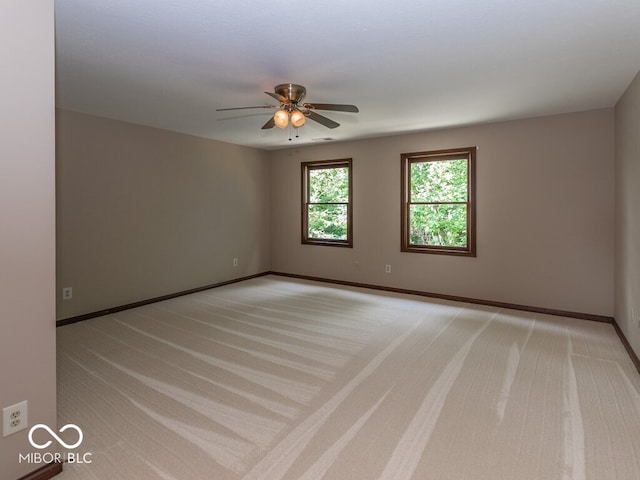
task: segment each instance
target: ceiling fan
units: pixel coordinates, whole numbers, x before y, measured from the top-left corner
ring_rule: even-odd
[[[225,108],[218,109],[215,111],[226,111],[259,108],[277,109],[276,113],[260,128],[265,129],[269,129],[275,126],[282,128],[286,128],[289,124],[295,128],[301,127],[308,118],[331,129],[338,127],[340,124],[316,112],[316,110],[326,110],[355,113],[359,113],[359,109],[355,105],[320,103],[301,103],[306,94],[306,87],[291,83],[276,85],[273,92],[263,92],[280,102],[278,106],[271,105],[267,105],[243,107]]]

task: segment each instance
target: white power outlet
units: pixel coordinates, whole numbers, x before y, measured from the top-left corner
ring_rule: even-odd
[[[3,437],[6,437],[12,434],[27,428],[28,426],[28,403],[26,400],[13,405],[3,408]]]
[[[391,273],[391,266],[392,265],[389,264],[385,265],[385,273]]]
[[[68,300],[72,299],[73,296],[72,287],[64,287],[62,290],[62,299],[64,300]]]
[[[238,258],[234,258],[233,261],[233,265],[234,267],[238,267],[239,263]]]

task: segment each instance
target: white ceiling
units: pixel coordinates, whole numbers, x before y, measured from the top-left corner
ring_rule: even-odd
[[[56,24],[57,105],[63,108],[258,148],[272,149],[317,142],[328,137],[336,141],[614,106],[640,68],[640,0],[162,0],[55,0]],[[260,130],[273,112],[267,109],[215,112],[216,108],[276,104],[264,91],[272,91],[276,84],[293,82],[307,86],[307,102],[356,104],[361,113],[320,112],[342,125],[332,130],[310,121],[300,129],[300,137],[290,142],[287,129]]]

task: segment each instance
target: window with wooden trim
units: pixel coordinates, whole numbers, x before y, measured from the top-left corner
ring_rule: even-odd
[[[402,239],[401,250],[407,252],[476,256],[476,231],[475,178],[476,147],[401,154],[402,200],[401,233]]]
[[[309,244],[352,247],[352,159],[302,162],[302,243]]]

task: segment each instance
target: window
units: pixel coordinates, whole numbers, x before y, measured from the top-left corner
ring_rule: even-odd
[[[337,246],[352,247],[352,184],[351,177],[352,159],[343,159],[302,163],[302,243]]]
[[[476,147],[402,154],[402,214],[401,218],[402,230],[402,251],[470,256],[476,257],[475,232],[475,167]]]

